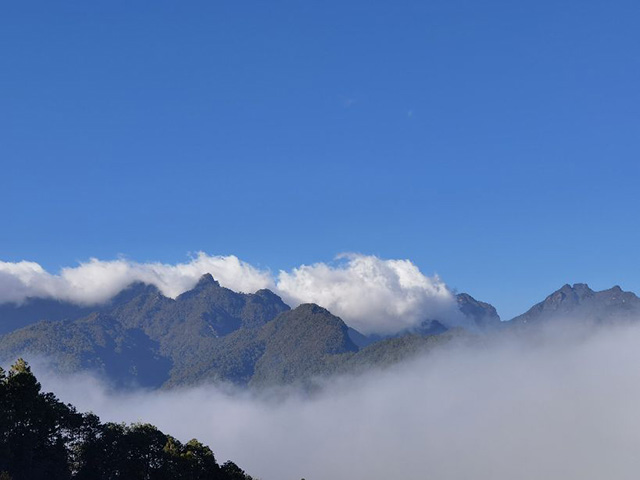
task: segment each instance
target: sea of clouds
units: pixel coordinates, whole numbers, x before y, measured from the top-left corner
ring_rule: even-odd
[[[195,437],[210,445],[220,461],[231,459],[262,480],[336,479],[541,480],[636,479],[640,468],[640,416],[637,409],[640,404],[640,327],[610,327],[590,335],[546,332],[534,342],[515,338],[495,340],[475,346],[445,348],[384,371],[373,371],[360,376],[335,378],[313,393],[283,389],[259,393],[212,386],[176,390],[115,392],[89,374],[63,378],[37,364],[34,369],[46,390],[53,390],[62,400],[73,403],[82,410],[93,410],[105,421],[149,422],[184,441]]]
[[[370,255],[352,254],[340,255],[334,262],[305,265],[275,274],[268,270],[260,269],[234,256],[214,256],[201,252],[186,262],[177,264],[153,263],[140,263],[126,259],[104,261],[94,258],[77,266],[64,268],[59,273],[50,273],[35,261],[0,262],[0,303],[11,302],[19,303],[30,297],[53,298],[85,305],[99,304],[107,301],[131,283],[139,281],[154,285],[165,295],[172,298],[192,288],[203,274],[210,273],[223,286],[239,292],[252,293],[264,287],[278,293],[291,307],[310,302],[317,303],[339,316],[349,325],[365,334],[389,334],[419,325],[424,320],[436,318],[446,320],[452,325],[462,323],[464,319],[458,310],[454,294],[438,276],[426,276],[410,260],[383,259]]]
[[[329,379],[311,393],[284,387],[260,392],[210,385],[171,390],[114,390],[105,382],[87,373],[61,377],[43,361],[32,363],[44,388],[84,411],[93,410],[105,421],[149,422],[184,441],[195,437],[210,445],[220,461],[231,459],[262,480],[347,478],[402,479],[557,480],[635,479],[640,468],[640,417],[637,413],[640,397],[640,327],[626,324],[591,331],[558,322],[558,326],[523,337],[500,335],[472,345],[446,347],[383,371]],[[412,262],[349,254],[334,262],[305,265],[275,274],[255,267],[232,256],[212,256],[201,253],[183,264],[138,263],[123,259],[110,261],[92,260],[52,275],[34,262],[0,263],[0,302],[20,302],[29,297],[57,298],[87,305],[106,301],[134,280],[153,284],[171,298],[193,287],[202,274],[210,273],[224,286],[243,293],[270,287],[292,305],[312,301],[327,307],[363,332],[389,332],[419,323],[427,315],[439,316],[455,309],[455,296],[437,276],[425,276]]]

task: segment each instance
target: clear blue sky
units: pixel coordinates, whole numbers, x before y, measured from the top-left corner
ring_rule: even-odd
[[[496,305],[504,318],[515,315],[563,284],[584,281],[599,289],[616,284],[640,292],[640,192],[640,1],[302,1],[24,1],[1,2],[0,20],[0,260],[33,259],[52,271],[95,256],[106,260],[122,253],[135,260],[184,261],[189,250],[231,255],[274,270],[333,258],[338,252],[355,251],[390,258],[410,258],[427,274],[438,272],[448,284]]]

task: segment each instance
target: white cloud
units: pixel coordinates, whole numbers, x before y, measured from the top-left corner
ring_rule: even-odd
[[[295,268],[290,272],[281,271],[278,278],[277,288],[287,302],[293,305],[305,302],[317,303],[344,319],[349,325],[363,333],[392,333],[419,325],[423,321],[429,319],[446,319],[451,322],[462,321],[454,296],[438,276],[426,277],[410,260],[386,260],[373,256],[350,254],[340,257],[343,261],[334,266],[322,263]]]
[[[427,277],[410,260],[387,260],[372,256],[352,254],[340,256],[338,262],[333,264],[319,263],[301,266],[288,272],[281,271],[276,279],[268,270],[261,270],[233,256],[211,256],[201,252],[187,262],[173,265],[161,263],[139,263],[125,259],[106,261],[93,258],[75,267],[64,268],[57,274],[51,274],[34,262],[0,262],[0,302],[22,302],[28,297],[49,297],[87,305],[104,303],[134,281],[156,285],[165,296],[174,297],[192,288],[203,274],[210,273],[221,285],[236,291],[251,293],[262,288],[272,289],[293,307],[301,303],[317,303],[339,316],[349,325],[364,333],[389,334],[413,327],[428,319],[437,319],[454,324],[463,321],[453,294],[437,276]]]
[[[210,256],[202,252],[188,262],[174,265],[159,263],[139,263],[123,259],[108,261],[93,259],[76,267],[63,268],[58,275],[48,273],[37,263],[24,261],[15,263],[0,262],[0,302],[22,302],[28,297],[50,297],[82,304],[97,304],[107,301],[131,283],[139,281],[154,285],[166,296],[174,297],[192,288],[203,274],[211,273],[221,285],[236,291],[253,292],[262,288],[273,288],[274,284],[270,272],[260,270],[234,256]]]
[[[14,263],[0,261],[0,304],[8,301],[19,302],[29,296],[38,297],[46,297],[53,296],[51,289],[50,275],[38,264],[34,262],[23,261]]]

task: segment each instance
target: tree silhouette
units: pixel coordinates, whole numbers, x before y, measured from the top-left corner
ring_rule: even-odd
[[[232,461],[219,466],[212,451],[195,439],[184,444],[149,424],[128,425],[115,423],[102,424],[97,416],[91,413],[79,414],[73,406],[61,402],[51,393],[42,393],[40,384],[25,361],[19,358],[8,373],[0,369],[0,480],[110,480],[114,479],[151,480],[253,480]]]

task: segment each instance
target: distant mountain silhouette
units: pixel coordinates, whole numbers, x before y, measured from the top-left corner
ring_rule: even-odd
[[[574,322],[600,324],[629,321],[634,321],[640,319],[640,299],[633,292],[625,292],[618,285],[604,291],[594,291],[586,284],[578,283],[571,286],[567,284],[551,294],[543,301],[535,305],[525,313],[514,318],[509,323],[515,325],[523,325],[532,326],[541,325],[551,322]]]
[[[501,323],[501,320],[495,308],[491,305],[487,303],[479,301],[466,293],[461,293],[455,296],[461,312],[475,323],[475,325],[481,329],[492,329],[500,327]]]

